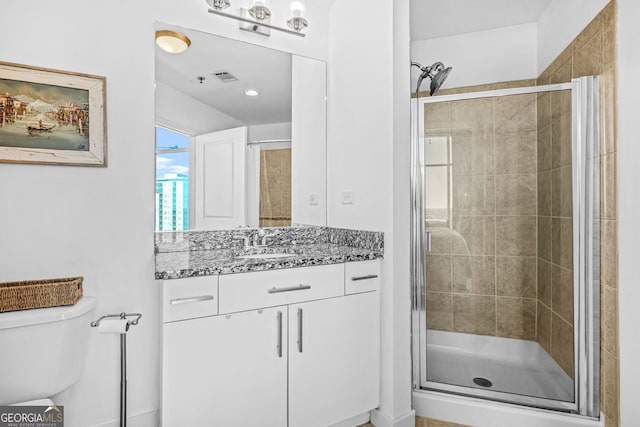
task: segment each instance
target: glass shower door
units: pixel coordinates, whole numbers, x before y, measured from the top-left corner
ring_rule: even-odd
[[[582,273],[585,255],[577,236],[584,236],[584,217],[587,206],[576,190],[582,194],[585,187],[586,142],[580,143],[588,129],[578,105],[581,95],[578,81],[571,84],[441,96],[420,99],[418,152],[422,178],[423,218],[426,235],[424,250],[424,279],[421,305],[413,314],[420,317],[420,388],[437,390],[555,409],[578,411],[580,398],[590,400],[576,378],[584,360],[578,357],[589,344],[583,336],[589,321],[579,309],[586,304]],[[593,201],[591,184],[589,202]]]

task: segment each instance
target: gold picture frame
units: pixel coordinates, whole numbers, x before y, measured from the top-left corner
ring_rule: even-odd
[[[0,163],[50,164],[107,167],[106,89],[106,77],[30,66],[12,63],[0,62]]]

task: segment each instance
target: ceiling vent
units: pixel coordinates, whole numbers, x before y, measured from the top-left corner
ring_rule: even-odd
[[[226,71],[222,71],[218,72],[214,72],[213,74],[221,80],[222,82],[227,83],[239,80],[236,77],[230,73]]]

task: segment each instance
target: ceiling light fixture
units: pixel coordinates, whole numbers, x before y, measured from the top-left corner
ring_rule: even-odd
[[[176,54],[181,53],[185,51],[190,47],[191,43],[190,39],[185,35],[174,31],[168,30],[158,30],[155,35],[156,43],[160,48],[169,53]]]
[[[308,23],[307,19],[303,17],[305,9],[305,5],[304,0],[296,0],[291,3],[290,8],[290,15],[287,24],[290,29],[272,25],[270,24],[271,11],[268,6],[269,0],[250,0],[251,7],[247,10],[241,8],[238,14],[233,14],[222,11],[230,6],[230,0],[205,0],[209,8],[208,12],[220,16],[240,21],[240,28],[244,30],[267,36],[270,36],[271,29],[302,37],[307,36],[301,31],[308,27]]]
[[[259,95],[259,92],[257,90],[251,89],[249,89],[245,91],[245,95],[251,97],[255,97]]]

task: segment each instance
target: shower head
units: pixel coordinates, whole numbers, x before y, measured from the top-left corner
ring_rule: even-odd
[[[419,93],[420,87],[424,79],[427,78],[431,79],[430,90],[430,95],[433,96],[436,91],[441,87],[452,69],[452,67],[445,67],[442,62],[437,62],[430,66],[423,66],[416,62],[412,62],[411,65],[418,67],[421,71],[417,84],[416,93]]]

